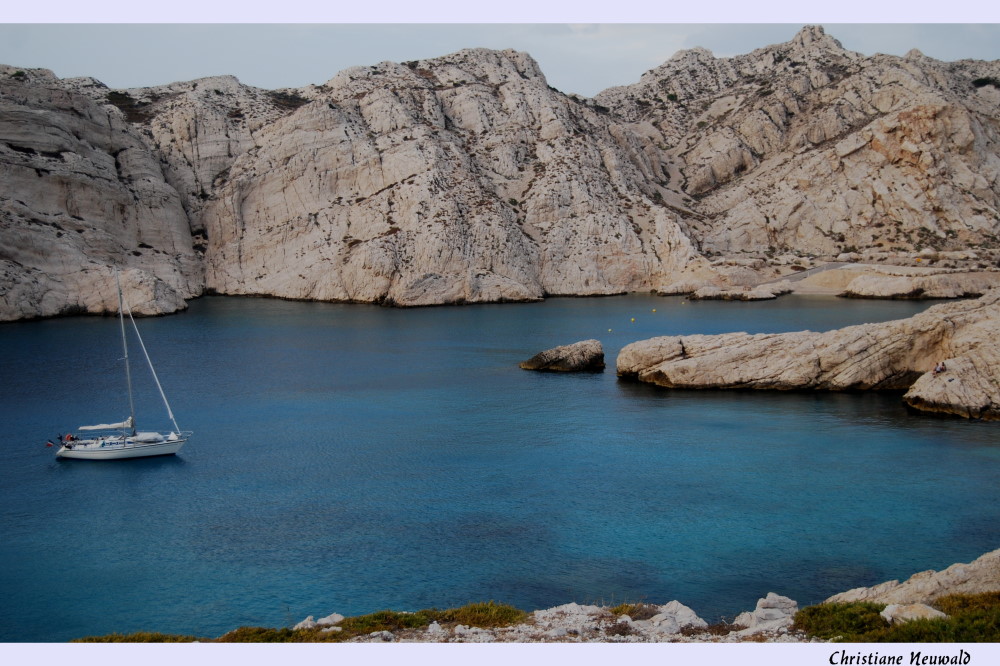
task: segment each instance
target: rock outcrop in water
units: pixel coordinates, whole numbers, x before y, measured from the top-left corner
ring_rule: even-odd
[[[170,312],[202,292],[410,305],[539,299],[547,295],[590,295],[652,290],[675,294],[705,286],[738,291],[777,276],[792,259],[879,252],[883,262],[914,263],[920,250],[943,254],[976,249],[974,258],[953,261],[958,268],[981,270],[995,263],[1000,229],[1000,62],[942,63],[914,52],[905,57],[851,53],[817,27],[806,27],[790,41],[732,58],[716,58],[702,48],[681,52],[634,83],[584,99],[552,89],[529,54],[473,48],[433,59],[350,68],[322,85],[274,91],[256,90],[227,75],[142,89],[112,90],[90,78],[58,80],[50,71],[0,67],[0,320],[109,309],[99,294],[111,263],[129,268],[130,289],[142,292],[140,312]]]
[[[791,292],[792,288],[786,280],[778,283],[732,289],[724,289],[712,286],[701,287],[689,295],[690,300],[737,300],[741,301],[770,300]]]
[[[659,337],[624,346],[617,359],[617,375],[669,388],[746,388],[781,390],[804,389],[841,391],[852,390],[907,390],[903,400],[918,410],[1000,421],[1000,382],[994,370],[1000,366],[1000,345],[995,334],[1000,328],[1000,288],[978,299],[937,305],[908,319],[855,326],[822,333],[806,331],[790,333],[752,335],[745,333]],[[945,372],[934,371],[939,361],[945,362]]]
[[[529,359],[520,363],[519,367],[528,370],[566,372],[599,372],[605,369],[604,354],[602,344],[597,339],[591,339],[543,351]]]

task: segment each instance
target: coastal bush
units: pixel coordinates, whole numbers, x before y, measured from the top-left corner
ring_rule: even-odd
[[[1000,607],[1000,591],[977,594],[958,594],[942,597],[935,601],[934,606],[949,616],[954,616],[970,612],[996,610]]]
[[[309,103],[309,100],[293,92],[273,91],[269,91],[267,94],[274,106],[287,111],[292,111]]]
[[[836,639],[848,642],[868,641],[867,636],[889,627],[888,623],[880,614],[886,605],[866,602],[855,602],[851,603],[839,603],[821,604],[803,608],[796,614],[793,628],[823,639]]]
[[[127,92],[111,90],[106,94],[106,101],[120,109],[124,114],[129,122],[138,123],[144,123],[148,121],[152,118],[152,114],[147,108],[148,104],[135,99]]]
[[[492,600],[488,602],[470,604],[457,608],[440,611],[430,610],[422,612],[428,615],[431,619],[440,623],[451,623],[482,628],[493,628],[509,626],[523,622],[528,617],[526,612],[509,605],[496,603]]]
[[[650,604],[642,603],[623,603],[609,609],[612,614],[618,616],[627,615],[634,620],[644,620],[649,619],[656,615],[659,611],[658,607]]]
[[[365,615],[347,618],[341,622],[339,631],[323,631],[324,627],[316,627],[303,629],[252,627],[241,627],[218,638],[215,642],[284,643],[325,642],[340,642],[359,636],[381,631],[393,632],[427,626],[431,620],[424,612],[407,613],[385,610]]]
[[[816,637],[844,642],[898,642],[921,643],[962,642],[1000,642],[1000,591],[969,595],[949,595],[934,601],[933,606],[947,614],[947,618],[921,619],[889,625],[879,614],[885,605],[860,602],[841,604],[821,604],[804,608],[795,617],[795,627]]]
[[[637,631],[629,624],[625,622],[618,622],[605,629],[605,634],[608,636],[629,636],[637,634]]]
[[[691,625],[680,628],[681,635],[688,636],[698,636],[706,634],[714,636],[726,636],[732,632],[748,628],[742,625],[727,623],[725,620],[703,627]]]
[[[973,79],[972,83],[974,87],[978,88],[990,85],[996,88],[1000,88],[1000,80],[993,77],[982,77],[982,78]]]
[[[429,625],[432,620],[426,611],[420,611],[413,613],[408,613],[385,610],[365,615],[347,618],[340,623],[342,631],[337,633],[344,638],[381,631],[396,631],[417,628]]]
[[[228,643],[265,643],[288,642],[295,642],[294,637],[296,633],[292,629],[288,628],[275,629],[262,627],[240,627],[216,639],[215,642]]]
[[[508,626],[524,622],[527,618],[527,613],[512,606],[489,601],[445,610],[429,609],[412,613],[386,610],[344,619],[338,626],[340,630],[325,630],[324,626],[305,629],[254,627],[240,627],[215,639],[147,632],[139,632],[125,635],[115,633],[103,636],[94,636],[77,639],[72,642],[148,642],[157,643],[180,642],[258,643],[317,642],[341,642],[355,637],[382,631],[396,632],[409,629],[417,629],[428,626],[432,622],[482,628],[495,628]]]

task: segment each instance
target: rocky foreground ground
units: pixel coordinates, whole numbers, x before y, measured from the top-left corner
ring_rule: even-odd
[[[351,642],[518,643],[551,642],[696,643],[768,642],[779,643],[822,642],[792,628],[794,617],[799,608],[796,601],[772,592],[757,602],[756,609],[739,614],[731,624],[710,625],[691,609],[676,600],[661,606],[638,604],[632,606],[633,616],[613,612],[609,608],[571,603],[531,613],[524,623],[502,628],[486,629],[461,625],[446,627],[435,622],[426,627],[395,632],[381,631],[354,638]],[[957,593],[976,593],[1000,590],[1000,552],[999,548],[967,564],[955,564],[941,571],[923,571],[902,582],[890,581],[868,588],[859,588],[833,596],[824,602],[865,601],[889,604],[882,615],[893,623],[915,618],[941,616],[940,612],[927,606],[939,597]],[[335,613],[315,621],[311,616],[296,625],[296,629],[322,627],[324,631],[339,631],[343,616]]]

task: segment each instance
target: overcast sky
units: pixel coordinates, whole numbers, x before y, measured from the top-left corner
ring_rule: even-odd
[[[149,86],[230,73],[246,84],[271,89],[324,83],[345,67],[437,57],[468,47],[511,48],[532,54],[551,85],[564,92],[591,96],[608,87],[633,83],[646,71],[664,62],[679,50],[701,45],[720,57],[741,54],[766,45],[788,41],[804,24],[820,24],[848,49],[868,55],[877,52],[902,55],[913,47],[939,60],[1000,59],[1000,23],[849,23],[858,20],[999,20],[998,9],[965,8],[962,0],[948,3],[947,18],[901,10],[883,2],[875,12],[853,11],[852,2],[865,7],[861,0],[843,0],[837,4],[843,11],[809,15],[796,10],[749,8],[728,9],[716,0],[709,7],[680,10],[662,1],[655,7],[636,10],[629,0],[606,0],[599,4],[573,3],[573,10],[541,11],[526,0],[507,0],[488,15],[464,2],[447,8],[434,3],[391,0],[345,10],[342,3],[326,0],[318,10],[303,0],[287,0],[260,8],[243,1],[236,12],[217,1],[180,0],[163,9],[134,8],[138,3],[106,2],[102,5],[66,0],[47,1],[4,11],[8,23],[0,24],[0,63],[22,67],[45,67],[62,77],[93,76],[113,88]],[[473,21],[529,21],[518,23],[486,23]],[[719,18],[739,23],[705,23]],[[220,21],[216,23],[179,23],[175,21]],[[559,20],[584,21],[580,23],[551,22]]]

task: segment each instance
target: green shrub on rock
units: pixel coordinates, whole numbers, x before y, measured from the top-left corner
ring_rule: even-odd
[[[863,602],[821,604],[804,608],[796,615],[794,627],[816,637],[841,642],[903,642],[907,643],[1000,642],[1000,592],[988,592],[979,594],[945,596],[934,601],[931,605],[950,616],[946,618],[920,619],[890,625],[879,615],[886,605]]]
[[[880,614],[886,605],[864,602],[820,604],[803,608],[795,616],[794,627],[816,637],[829,640],[835,639],[850,642],[867,641],[869,636],[888,627],[888,623]]]

